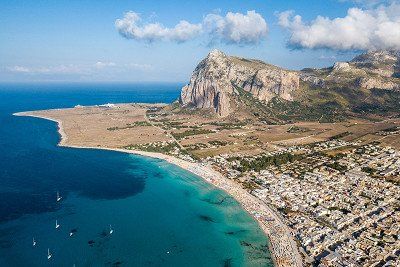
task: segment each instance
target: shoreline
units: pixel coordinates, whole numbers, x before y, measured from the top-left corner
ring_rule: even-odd
[[[198,176],[208,183],[225,192],[236,200],[240,205],[257,223],[268,239],[268,248],[275,266],[284,267],[292,267],[303,266],[303,261],[293,237],[288,227],[282,221],[278,214],[261,200],[251,194],[235,182],[225,177],[220,173],[213,169],[211,165],[197,162],[191,162],[172,156],[160,153],[137,150],[131,150],[118,148],[104,147],[81,146],[68,144],[68,137],[63,128],[62,121],[53,118],[33,114],[29,111],[14,113],[13,116],[25,116],[49,120],[57,123],[58,131],[60,139],[57,145],[61,147],[91,149],[107,150],[153,158],[160,159],[186,170]]]

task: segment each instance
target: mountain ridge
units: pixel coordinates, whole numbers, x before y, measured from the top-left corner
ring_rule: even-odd
[[[266,107],[267,111],[262,111],[266,117],[269,113],[277,115],[281,112],[285,113],[293,106],[302,106],[302,110],[309,108],[317,110],[321,108],[321,113],[325,110],[329,110],[329,106],[342,113],[364,113],[372,108],[382,113],[383,109],[391,112],[395,111],[400,99],[400,51],[376,51],[364,53],[347,62],[336,62],[332,67],[319,69],[304,69],[300,71],[289,70],[255,59],[250,59],[234,56],[229,56],[218,50],[212,50],[197,66],[193,72],[189,83],[182,88],[179,103],[183,108],[208,110],[220,117],[225,117],[235,113],[240,108],[247,108],[238,104],[238,98],[245,93],[249,95]],[[281,103],[280,111],[272,110],[274,102]],[[301,118],[301,114],[292,114]]]
[[[267,102],[277,95],[284,99],[289,101],[293,99],[292,92],[299,87],[299,75],[294,71],[285,70],[276,66],[258,60],[229,56],[218,50],[214,50],[209,53],[207,57],[200,62],[194,71],[190,80],[189,84],[183,87],[180,98],[180,103],[184,106],[200,108],[213,109],[218,115],[223,117],[228,115],[232,112],[230,103],[232,99],[231,94],[237,94],[234,86],[238,86],[246,91],[251,92],[256,98]]]

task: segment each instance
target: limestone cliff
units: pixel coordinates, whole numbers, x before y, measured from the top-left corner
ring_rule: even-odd
[[[228,116],[233,110],[231,103],[233,94],[237,93],[237,88],[240,88],[248,92],[259,100],[266,102],[270,101],[273,97],[278,97],[292,102],[295,91],[299,89],[299,74],[294,71],[289,71],[263,62],[258,60],[251,60],[232,56],[228,56],[217,50],[212,50],[205,59],[201,61],[194,71],[188,85],[184,86],[181,91],[180,102],[183,106],[210,109],[214,111],[220,116]]]

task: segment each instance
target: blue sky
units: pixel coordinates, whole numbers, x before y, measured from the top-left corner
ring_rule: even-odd
[[[368,49],[377,37],[371,37],[368,43],[363,44],[344,38],[339,42],[312,36],[320,25],[314,22],[318,16],[327,17],[329,25],[324,30],[341,33],[340,27],[335,24],[334,19],[346,17],[349,9],[355,7],[362,11],[375,10],[380,7],[373,1],[319,0],[295,1],[257,0],[235,1],[148,1],[101,1],[74,0],[62,1],[17,1],[0,1],[0,82],[29,81],[124,81],[128,82],[145,81],[187,81],[192,71],[199,61],[214,47],[228,54],[260,59],[270,63],[291,69],[328,66],[335,61],[351,59],[359,51]],[[261,28],[258,36],[236,42],[226,38],[228,28],[223,28],[223,32],[215,33],[220,29],[215,26],[210,30],[205,30],[205,17],[210,14],[215,14],[220,22],[227,22],[227,12],[246,14],[252,10],[264,20],[269,30]],[[198,25],[201,29],[185,40],[176,41],[170,34],[164,35],[152,32],[153,36],[165,36],[150,41],[129,32],[124,38],[115,23],[117,19],[124,19],[124,13],[131,11],[141,17],[137,27],[144,27],[149,24],[157,23],[169,31],[183,19],[191,25]],[[381,48],[397,47],[399,41],[380,37]],[[281,20],[280,12],[292,10],[285,22]],[[299,24],[293,17],[301,14],[303,24]],[[397,22],[398,17],[391,20],[390,14],[389,22]],[[386,7],[389,1],[380,1]]]

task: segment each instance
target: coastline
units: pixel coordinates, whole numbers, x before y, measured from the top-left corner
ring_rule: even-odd
[[[235,182],[225,177],[220,173],[213,169],[211,165],[195,162],[191,162],[172,156],[159,153],[108,147],[79,146],[68,144],[68,137],[63,128],[62,121],[50,117],[33,114],[29,112],[20,112],[12,114],[15,116],[26,116],[49,120],[57,123],[59,133],[61,137],[58,146],[63,147],[105,150],[137,155],[164,160],[188,171],[198,176],[208,183],[224,191],[235,199],[241,206],[245,210],[255,219],[264,233],[268,238],[268,247],[272,257],[275,266],[284,267],[290,267],[303,266],[303,261],[293,237],[288,227],[283,223],[281,219],[275,211],[265,203],[256,197],[252,195]]]

